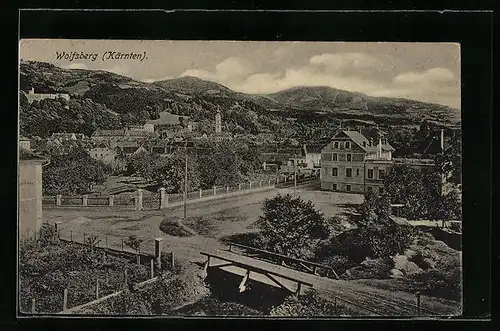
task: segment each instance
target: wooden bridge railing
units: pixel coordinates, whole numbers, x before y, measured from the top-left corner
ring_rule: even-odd
[[[228,242],[229,248],[228,250],[232,252],[232,248],[235,247],[245,250],[257,253],[259,254],[245,254],[252,257],[257,258],[261,255],[271,257],[270,261],[276,263],[276,260],[280,261],[282,266],[284,266],[296,270],[300,268],[295,268],[291,265],[287,265],[286,262],[290,263],[294,263],[301,267],[301,271],[305,270],[306,272],[311,273],[317,275],[317,270],[320,269],[326,270],[326,276],[329,277],[332,275],[337,279],[339,279],[338,275],[332,267],[317,263],[300,259],[295,258],[261,249],[240,244],[231,242]]]

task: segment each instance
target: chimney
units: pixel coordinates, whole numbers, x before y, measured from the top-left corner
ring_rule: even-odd
[[[382,139],[383,138],[379,137],[378,149],[378,153],[379,159],[382,155]]]

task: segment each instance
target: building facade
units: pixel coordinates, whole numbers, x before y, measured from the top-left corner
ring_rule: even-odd
[[[18,180],[18,229],[19,238],[25,238],[34,236],[36,232],[40,231],[42,224],[42,166],[48,161],[43,158],[34,154],[27,148],[20,146],[19,157]]]
[[[370,191],[374,191],[377,193],[383,193],[384,178],[393,164],[392,153],[395,149],[381,137],[376,145],[357,131],[343,130],[338,132],[322,150],[321,157],[321,170],[320,177],[322,190],[326,190],[359,193],[364,193]]]
[[[33,101],[40,101],[46,99],[56,99],[60,98],[64,99],[69,102],[70,98],[69,94],[61,93],[48,94],[46,93],[35,93],[34,88],[31,88],[26,96],[27,99],[30,105]]]

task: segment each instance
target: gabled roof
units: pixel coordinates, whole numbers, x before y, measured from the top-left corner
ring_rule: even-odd
[[[343,130],[338,132],[332,137],[332,139],[336,138],[339,134],[344,134],[348,137],[356,144],[362,149],[366,152],[376,152],[378,147],[376,143],[375,142],[373,146],[370,146],[370,141],[363,135],[358,131],[347,130]],[[385,151],[392,151],[396,150],[388,143],[384,143],[386,144],[382,144],[382,150]]]
[[[126,131],[127,130],[121,129],[123,130],[97,130],[91,135],[94,136],[124,136]]]

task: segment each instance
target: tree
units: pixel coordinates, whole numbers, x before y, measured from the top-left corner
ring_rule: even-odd
[[[316,209],[311,201],[305,201],[300,198],[288,194],[284,196],[278,195],[271,199],[266,199],[263,208],[264,214],[258,218],[257,225],[260,230],[260,239],[263,248],[278,253],[299,258],[309,258],[313,256],[317,244],[320,240],[325,239],[329,236],[330,230],[322,212]]]
[[[132,249],[136,252],[137,263],[139,264],[140,261],[139,256],[139,251],[143,241],[143,239],[139,238],[135,235],[130,235],[123,243]]]
[[[440,177],[435,171],[431,171],[413,168],[408,165],[394,165],[389,172],[384,181],[385,190],[389,196],[391,203],[399,203],[405,206],[402,212],[402,216],[413,219],[424,218],[431,217],[435,202],[437,197],[440,193]]]
[[[166,188],[167,193],[179,193],[184,191],[185,183],[185,163],[186,155],[184,150],[178,150],[165,158],[165,161],[160,168],[156,170],[153,176],[153,180],[159,185]],[[196,158],[192,155],[188,154],[187,157],[188,161],[187,188],[189,192],[198,188],[200,184],[200,177]]]
[[[111,172],[111,168],[100,161],[91,158],[87,151],[80,147],[75,147],[65,154],[55,155],[51,156],[51,163],[44,169],[43,180],[43,188],[44,194],[51,195],[55,195],[59,194],[66,195],[74,195],[83,194],[88,192],[92,184],[103,182]]]

